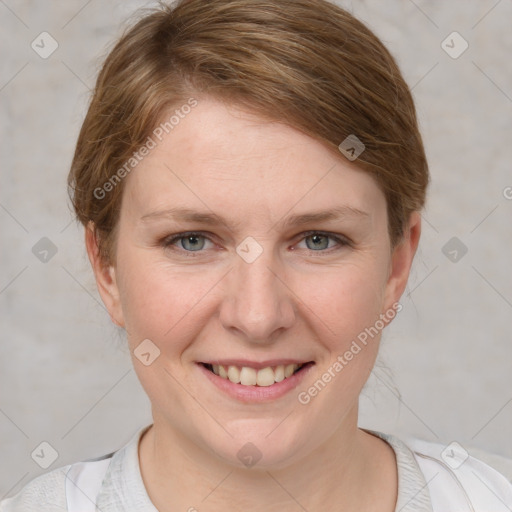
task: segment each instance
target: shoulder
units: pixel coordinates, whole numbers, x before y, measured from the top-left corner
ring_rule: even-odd
[[[141,436],[151,425],[138,429],[128,442],[117,450],[100,457],[85,460],[55,469],[39,476],[27,483],[18,493],[11,497],[0,501],[0,512],[64,512],[69,510],[76,511],[83,511],[87,510],[103,496],[108,501],[113,493],[118,492],[118,486],[124,482],[126,475],[138,475],[139,486],[143,489],[142,479],[138,470],[138,442]],[[129,493],[131,489],[122,488]]]
[[[109,464],[113,454],[109,454],[102,457],[79,462],[58,468],[35,478],[29,482],[15,495],[0,502],[0,512],[63,512],[68,510],[68,503],[70,499],[74,504],[79,496],[80,501],[87,498],[87,494],[94,501],[105,472]]]
[[[0,502],[0,512],[40,512],[53,511],[58,512],[67,510],[65,492],[65,487],[66,475],[71,466],[68,465],[38,476],[29,482],[15,495]]]
[[[434,510],[451,510],[464,504],[469,510],[482,511],[500,511],[509,512],[512,508],[512,483],[502,474],[479,458],[470,455],[466,449],[457,442],[453,442],[447,445],[415,439],[404,439],[404,443],[412,452],[424,476],[429,489]],[[502,460],[506,462],[503,467],[512,467],[512,461]],[[485,452],[479,452],[481,457]]]

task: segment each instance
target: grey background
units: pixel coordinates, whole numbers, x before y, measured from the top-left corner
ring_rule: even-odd
[[[360,426],[434,441],[444,445],[456,440],[472,454],[490,453],[484,456],[512,478],[512,470],[501,457],[512,458],[512,345],[510,333],[512,311],[511,236],[512,201],[504,197],[512,184],[512,66],[511,0],[434,1],[387,0],[340,2],[370,26],[394,54],[414,94],[431,168],[432,184],[424,219],[422,239],[400,314],[384,335],[380,358],[387,368],[376,368],[362,395]],[[121,22],[136,9],[151,2],[110,0],[72,1],[0,0],[0,59],[1,147],[0,231],[2,239],[0,269],[1,334],[0,367],[0,498],[13,494],[35,476],[65,464],[106,454],[122,446],[138,428],[151,422],[149,402],[134,373],[122,333],[111,324],[97,294],[84,247],[82,230],[72,220],[65,184],[74,146],[98,68],[108,47],[121,32]],[[42,59],[30,46],[42,31],[48,31],[60,46],[48,59]],[[450,57],[440,45],[451,32],[458,31],[470,46],[457,60]],[[45,471],[32,460],[31,453],[45,440],[59,453],[55,462]],[[50,239],[58,251],[44,264],[31,251],[42,237]],[[467,252],[458,262],[451,262],[442,249],[453,236],[467,247]]]

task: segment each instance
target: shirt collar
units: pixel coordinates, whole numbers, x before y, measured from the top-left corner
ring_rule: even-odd
[[[433,512],[433,509],[428,488],[428,484],[411,450],[405,443],[395,436],[370,430],[361,429],[382,439],[390,445],[394,450],[397,462],[398,478],[398,494],[395,512]]]
[[[140,438],[152,425],[148,425],[138,430],[124,447],[114,453],[103,482],[97,501],[97,508],[102,512],[120,512],[128,510],[138,510],[146,512],[158,512],[149,497],[143,482],[140,470],[138,450]]]
[[[146,512],[158,512],[149,497],[143,482],[140,470],[138,448],[141,437],[152,425],[148,425],[138,430],[124,447],[114,453],[103,482],[97,503],[98,510],[105,512],[120,512],[126,510],[142,510]],[[375,431],[363,429],[367,432],[382,439],[390,445],[394,450],[397,462],[398,478],[398,497],[395,512],[433,512],[430,496],[425,478],[411,450],[397,437]]]

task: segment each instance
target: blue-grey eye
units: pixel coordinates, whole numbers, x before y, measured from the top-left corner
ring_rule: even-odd
[[[320,234],[315,234],[307,236],[303,239],[306,240],[306,246],[311,250],[320,250],[327,249],[329,245],[329,236]],[[308,244],[308,240],[310,240],[314,243]]]
[[[205,244],[205,238],[201,235],[188,235],[180,238],[183,249],[193,251],[197,251],[203,249]],[[188,243],[188,248],[187,246]]]

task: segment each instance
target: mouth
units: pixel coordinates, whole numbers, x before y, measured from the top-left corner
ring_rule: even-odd
[[[255,366],[246,366],[231,364],[198,363],[203,367],[220,378],[240,386],[263,387],[269,387],[281,382],[285,381],[300,373],[315,364],[312,360],[308,362],[270,365],[256,368]]]

